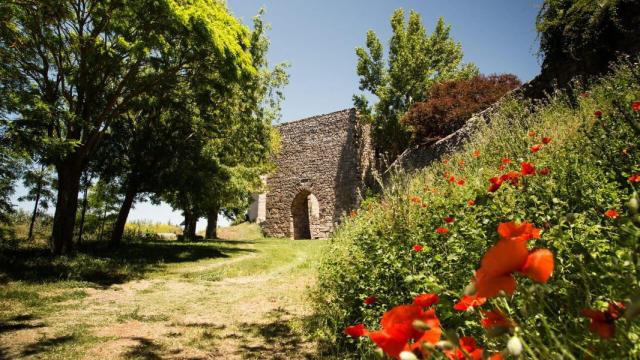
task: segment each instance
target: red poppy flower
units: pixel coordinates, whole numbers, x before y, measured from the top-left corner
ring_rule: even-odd
[[[589,93],[587,92],[582,92],[578,95],[581,95],[579,96],[585,98],[589,97]]]
[[[515,326],[512,321],[504,316],[499,310],[494,309],[489,311],[483,311],[484,318],[480,320],[483,328],[488,329],[501,327],[499,328],[511,328]]]
[[[447,178],[448,176],[449,178],[449,174],[446,170],[444,173],[443,171],[443,177]]]
[[[373,296],[369,296],[363,300],[363,303],[366,305],[370,305],[374,304],[377,300],[377,297]]]
[[[504,164],[508,164],[512,161],[508,158],[502,158],[501,161]]]
[[[453,306],[454,310],[461,311],[465,311],[470,308],[483,305],[487,299],[483,297],[479,297],[476,295],[465,295]]]
[[[501,178],[497,177],[493,177],[489,179],[489,181],[491,184],[488,189],[489,192],[494,192],[498,190],[501,186],[503,181]]]
[[[453,360],[465,360],[470,359],[475,360],[479,360],[483,359],[483,354],[484,350],[482,348],[478,348],[476,340],[472,337],[461,337],[459,341],[459,347],[453,350],[445,350],[444,352],[448,359]]]
[[[542,142],[544,142],[542,143],[546,145],[550,143],[551,142],[551,138],[549,137],[543,137]]]
[[[529,131],[528,136],[531,137],[535,137],[537,135],[536,131]]]
[[[640,101],[634,101],[631,106],[634,111],[640,111]]]
[[[413,251],[418,252],[419,252],[423,251],[424,247],[423,245],[417,244],[412,247]]]
[[[351,210],[350,215],[351,218],[353,218],[357,216],[357,210]]]
[[[516,283],[512,273],[520,272],[538,282],[545,283],[552,274],[554,265],[553,254],[544,248],[530,253],[526,246],[526,241],[532,238],[539,238],[540,230],[528,223],[524,222],[520,224],[509,222],[498,225],[498,232],[501,239],[485,253],[481,261],[481,267],[476,271],[474,282],[477,297],[494,297],[503,291],[510,295],[515,291]]]
[[[449,162],[449,160],[447,159],[443,159],[442,162],[443,164],[447,165]]]
[[[636,174],[629,176],[628,181],[631,182],[640,182],[640,174]]]
[[[479,150],[475,150],[472,155],[474,156],[472,157],[476,157],[476,158],[480,156],[480,154],[481,154]]]
[[[530,175],[535,175],[535,165],[531,163],[527,162],[522,162],[521,165],[521,174],[525,176]]]
[[[447,228],[442,227],[438,227],[436,230],[437,233],[440,234],[445,234],[449,232],[449,229]]]
[[[502,353],[496,353],[489,356],[488,360],[504,360],[504,355],[503,357]]]
[[[388,355],[395,358],[399,358],[401,351],[410,351],[413,349],[422,350],[422,344],[427,342],[433,345],[440,340],[442,332],[440,328],[440,323],[435,314],[435,310],[431,309],[424,311],[420,306],[412,304],[413,305],[403,305],[397,306],[385,313],[382,317],[380,330],[369,333],[370,339],[383,350]],[[417,322],[424,322],[430,330],[422,330],[413,325]],[[409,343],[410,339],[415,341],[411,346]]]
[[[497,169],[500,171],[504,171],[505,170],[505,166],[504,165],[500,165]]]
[[[456,183],[461,186],[465,184],[465,180],[463,179],[460,180]]]
[[[445,217],[443,220],[447,223],[453,223],[455,220],[455,218],[451,217]]]
[[[598,110],[594,112],[594,116],[598,118],[601,118],[603,114],[602,111]]]
[[[497,228],[498,233],[503,240],[512,240],[520,242],[524,242],[529,240],[533,238],[540,239],[540,230],[533,225],[525,221],[521,223],[508,222],[499,224]]]
[[[421,203],[422,199],[420,197],[416,196],[411,196],[410,199],[411,202],[416,204]]]
[[[521,271],[524,275],[537,282],[542,283],[546,283],[552,274],[554,266],[554,262],[553,253],[547,249],[539,249],[530,253]]]
[[[615,321],[619,318],[621,313],[625,308],[624,304],[617,302],[613,302],[609,304],[607,311],[601,311],[594,309],[582,309],[582,315],[590,319],[589,331],[596,333],[602,338],[607,339],[615,335]]]
[[[421,208],[426,208],[429,206],[427,204],[423,202],[421,205]]]
[[[467,203],[468,206],[470,207],[475,205],[477,203],[473,200],[469,200]]]
[[[619,214],[615,209],[609,209],[611,210],[607,210],[604,214],[606,217],[615,219],[616,218],[620,215]]]
[[[455,177],[453,176],[452,176],[447,180],[451,183],[452,183],[456,181]]]
[[[530,147],[530,151],[533,153],[537,153],[542,147],[542,145],[540,144],[535,144]]]
[[[430,307],[435,304],[439,303],[439,297],[437,294],[431,293],[424,293],[426,294],[421,294],[415,297],[413,304],[424,308]]]
[[[367,336],[369,333],[367,329],[365,328],[364,324],[358,324],[356,325],[350,326],[346,328],[345,329],[344,331],[346,335],[353,337],[358,337]]]
[[[458,163],[458,165],[462,167],[463,166],[465,165],[465,161],[464,160],[460,160]]]
[[[515,171],[509,171],[508,173],[504,174],[500,177],[501,181],[509,181],[511,185],[516,186],[519,184],[519,179],[521,175],[522,174]]]
[[[538,172],[538,174],[545,176],[550,174],[550,169],[546,167],[541,169]]]

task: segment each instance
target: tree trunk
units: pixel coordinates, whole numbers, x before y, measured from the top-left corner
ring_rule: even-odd
[[[185,213],[185,224],[183,236],[184,240],[194,240],[196,235],[196,227],[198,218],[194,215],[191,213]]]
[[[84,227],[85,218],[88,202],[88,193],[89,185],[88,185],[84,188],[83,193],[83,199],[82,204],[81,217],[79,227],[79,232],[77,244],[80,245],[82,244],[82,239]]]
[[[209,210],[208,214],[207,215],[207,224],[205,238],[208,239],[217,239],[217,223],[219,208],[217,205],[214,209]]]
[[[78,201],[78,195],[80,184],[80,179],[82,171],[80,159],[74,158],[61,163],[56,167],[58,176],[56,208],[54,218],[52,230],[52,252],[57,255],[69,253],[73,250],[73,232],[75,224]]]
[[[107,209],[106,204],[103,209],[103,213],[101,219],[100,226],[100,230],[99,234],[98,241],[101,242],[103,238],[105,223],[106,223],[106,219]]]
[[[28,241],[31,241],[33,237],[33,231],[34,225],[36,218],[38,206],[40,198],[40,191],[41,193],[40,185],[38,185],[38,187],[36,195],[35,203],[33,211],[30,222],[29,230],[28,235]]]
[[[115,223],[113,229],[110,242],[112,247],[117,247],[121,242],[125,228],[126,222],[134,201],[137,191],[136,186],[130,184],[127,188],[124,200],[121,206]]]

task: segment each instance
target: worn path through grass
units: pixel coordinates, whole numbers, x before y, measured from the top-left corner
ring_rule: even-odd
[[[299,241],[257,238],[249,226],[222,231],[223,240],[200,243],[188,251],[200,248],[207,253],[217,249],[222,255],[211,258],[195,256],[198,260],[166,262],[157,265],[138,279],[104,286],[83,282],[61,281],[40,283],[11,279],[0,285],[0,358],[93,359],[133,358],[148,359],[300,359],[315,357],[315,345],[302,334],[303,320],[311,314],[305,296],[305,289],[315,281],[314,261],[326,243],[322,241]],[[182,248],[177,246],[170,251],[179,252]],[[173,254],[173,258],[180,258],[181,254]],[[193,253],[183,255],[190,259]]]

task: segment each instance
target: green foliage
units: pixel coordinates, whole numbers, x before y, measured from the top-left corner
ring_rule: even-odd
[[[217,99],[242,79],[256,75],[257,70],[252,63],[248,29],[228,13],[225,3],[214,0],[112,0],[103,1],[58,0],[54,1],[0,2],[0,120],[8,123],[12,139],[21,147],[47,164],[54,164],[58,173],[58,195],[63,201],[57,202],[52,238],[55,253],[70,252],[77,201],[77,193],[81,174],[113,129],[135,116],[139,104],[149,98],[151,104],[155,99],[156,111],[162,111],[164,95],[188,88],[190,98],[185,107],[214,117],[212,99]]]
[[[477,68],[472,64],[462,64],[463,54],[461,44],[454,41],[450,36],[450,28],[440,17],[432,34],[427,34],[419,14],[414,11],[410,12],[408,21],[405,26],[405,14],[401,8],[392,13],[391,22],[393,34],[390,40],[388,58],[384,59],[383,46],[373,30],[367,33],[366,48],[357,48],[355,53],[358,57],[357,72],[360,77],[360,90],[367,91],[376,97],[378,101],[371,107],[365,95],[354,95],[354,104],[364,119],[373,123],[373,135],[379,152],[387,152],[392,159],[403,151],[407,145],[406,130],[399,120],[414,102],[424,100],[428,89],[439,81],[470,77],[477,74]]]
[[[174,208],[182,210],[187,218],[191,219],[209,215],[211,221],[221,211],[233,217],[243,216],[250,202],[251,193],[258,192],[263,185],[260,176],[270,171],[273,167],[272,160],[278,148],[277,133],[271,124],[280,117],[280,105],[283,98],[282,88],[288,83],[287,64],[279,64],[271,68],[267,61],[269,41],[265,33],[268,27],[262,20],[263,10],[253,20],[253,29],[250,36],[249,51],[252,57],[252,65],[257,71],[257,75],[231,86],[227,96],[215,99],[211,106],[211,111],[200,111],[199,116],[204,125],[196,135],[204,142],[201,149],[191,152],[179,163],[173,176],[176,181],[173,186],[168,186],[161,194]],[[184,225],[194,230],[187,220]]]
[[[12,194],[13,196],[15,184],[19,177],[22,170],[20,154],[16,151],[7,133],[8,129],[7,123],[0,118],[0,225],[5,224],[10,221],[10,216],[14,210],[11,201]],[[4,238],[3,234],[5,229],[0,226],[0,239]]]
[[[640,50],[640,34],[637,30],[640,26],[640,8],[635,0],[545,0],[538,15],[536,25],[540,40],[540,54],[543,59],[542,80],[549,85],[556,83],[561,86],[566,86],[574,77],[582,75],[595,75],[606,72],[610,62],[622,53],[634,55]]]
[[[414,174],[401,175],[387,186],[381,201],[373,201],[337,230],[324,257],[314,298],[321,320],[317,335],[336,342],[337,352],[357,349],[371,357],[371,342],[346,338],[342,332],[346,326],[362,322],[375,330],[383,312],[396,305],[410,303],[414,295],[425,292],[437,292],[442,299],[437,311],[444,327],[456,331],[458,335],[474,335],[483,347],[493,352],[503,350],[507,338],[489,338],[480,326],[478,311],[456,312],[451,307],[461,296],[482,256],[497,240],[496,227],[500,222],[526,220],[543,229],[542,238],[533,244],[533,248],[549,248],[555,255],[555,272],[546,285],[536,284],[523,277],[518,277],[518,288],[512,297],[491,299],[482,309],[500,308],[519,324],[518,335],[526,345],[527,357],[545,359],[561,354],[568,358],[637,358],[639,354],[640,322],[620,318],[616,337],[604,342],[588,331],[588,320],[579,313],[585,308],[604,308],[609,301],[627,301],[640,293],[639,227],[631,222],[632,214],[626,205],[637,185],[626,180],[630,175],[640,173],[640,152],[637,133],[630,123],[640,118],[640,112],[631,110],[631,102],[640,99],[640,64],[622,63],[616,67],[614,74],[591,86],[586,96],[577,96],[582,90],[556,96],[541,106],[521,99],[507,99],[492,117],[489,125],[478,119],[479,132],[474,135],[463,151]],[[550,168],[550,175],[527,176],[521,187],[505,185],[494,193],[487,192],[489,178],[510,170],[519,170],[520,161],[532,161],[538,169]],[[551,142],[535,154],[528,149],[543,137],[550,137]],[[617,220],[603,216],[607,209],[615,209],[621,214]],[[375,305],[367,306],[361,301],[368,296],[377,296]],[[436,234],[435,229],[442,226],[451,228],[448,234]],[[464,186],[448,180],[449,176],[465,180]],[[423,244],[423,252],[411,251],[414,244]],[[500,171],[503,158],[513,161]],[[447,225],[442,218],[456,218],[454,223]],[[601,119],[594,115],[595,110],[603,111]],[[468,200],[475,200],[475,205],[469,207]]]
[[[27,189],[27,193],[18,199],[20,201],[28,201],[37,202],[37,207],[43,210],[47,210],[49,206],[55,197],[54,193],[52,189],[54,185],[55,181],[52,175],[52,169],[41,165],[36,165],[38,166],[32,167],[25,172],[23,176],[23,186]]]

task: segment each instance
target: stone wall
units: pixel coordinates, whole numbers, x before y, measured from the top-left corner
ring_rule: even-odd
[[[266,218],[261,224],[266,236],[289,237],[293,238],[295,234],[306,234],[315,239],[328,237],[342,217],[358,206],[359,195],[367,179],[372,154],[368,127],[358,126],[355,109],[348,109],[284,124],[277,127],[281,135],[281,150],[276,160],[277,170],[267,177],[266,210]]]

